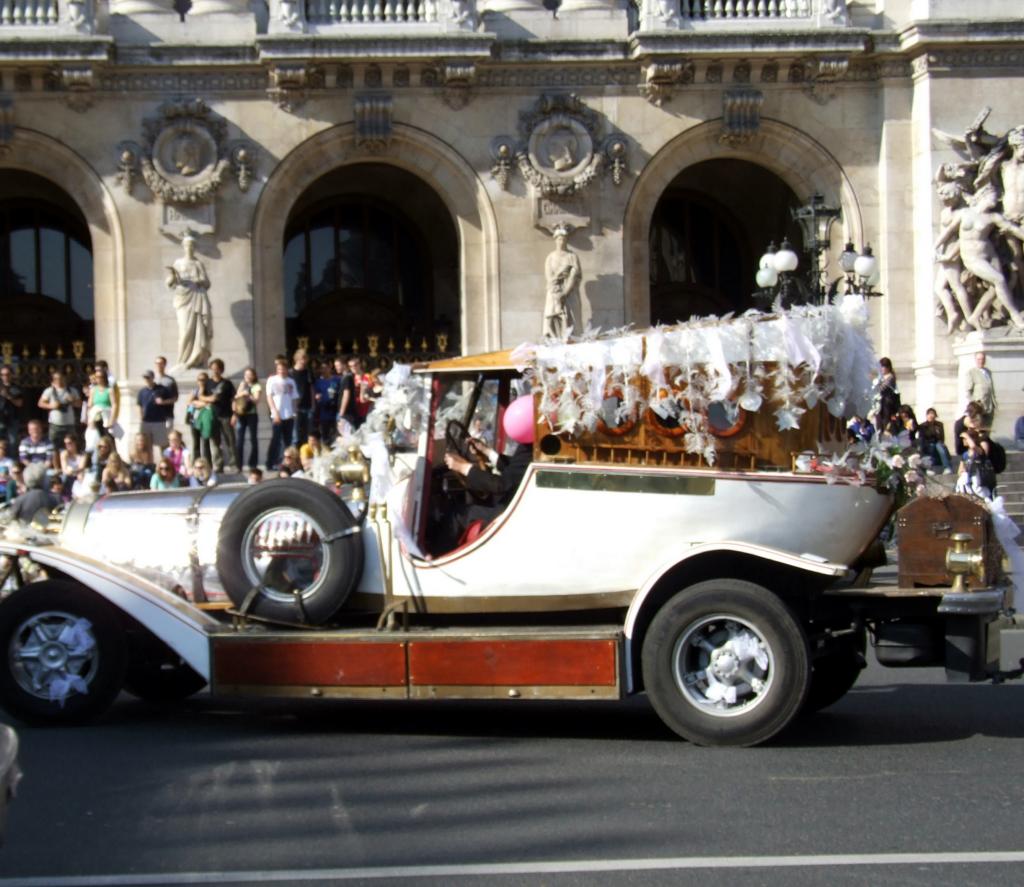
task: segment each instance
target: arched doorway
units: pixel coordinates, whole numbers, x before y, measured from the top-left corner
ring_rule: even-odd
[[[787,237],[799,253],[803,247],[802,235],[790,212],[801,203],[787,184],[766,168],[745,160],[716,159],[699,162],[683,170],[668,184],[655,207],[649,230],[650,322],[670,323],[691,317],[744,311],[756,306],[753,296],[757,288],[754,279],[758,261],[770,242]]]
[[[417,128],[395,123],[388,151],[371,159],[355,141],[354,124],[346,123],[322,131],[295,148],[274,169],[260,195],[252,225],[253,255],[253,363],[267,366],[274,355],[287,348],[283,298],[285,230],[306,206],[327,196],[313,186],[325,179],[324,170],[331,170],[330,176],[349,179],[348,190],[382,198],[376,173],[383,168],[404,171],[419,191],[395,194],[390,202],[407,214],[416,209],[417,196],[425,191],[438,199],[445,209],[444,237],[449,226],[456,232],[454,249],[457,256],[454,285],[444,291],[435,285],[434,298],[435,311],[449,292],[457,294],[457,309],[446,313],[454,322],[448,351],[463,350],[482,351],[499,347],[501,341],[498,263],[498,231],[494,211],[487,192],[474,168],[447,144]],[[358,167],[375,173],[375,178],[346,176],[345,171]],[[449,267],[434,262],[434,274]],[[435,233],[421,227],[431,244]]]
[[[625,294],[624,322],[645,325],[652,321],[651,226],[660,201],[677,189],[695,191],[732,214],[734,224],[742,225],[748,240],[750,257],[741,274],[740,298],[748,298],[757,289],[754,280],[758,259],[770,241],[788,233],[795,244],[801,245],[800,234],[789,219],[789,194],[795,195],[801,205],[807,203],[813,194],[821,193],[828,204],[841,206],[842,222],[832,227],[832,256],[836,256],[846,240],[865,243],[862,211],[851,181],[834,156],[820,143],[793,126],[764,117],[759,130],[748,142],[726,149],[720,141],[721,120],[711,120],[681,132],[648,160],[630,195],[623,226]],[[758,182],[768,187],[788,189],[770,198],[756,187]]]
[[[34,405],[54,368],[63,369],[74,385],[83,383],[95,352],[93,256],[90,232],[82,212],[68,194],[49,181],[35,174],[0,168],[0,276],[0,304],[4,320],[0,346],[0,361],[12,365],[16,381],[26,392],[23,420],[36,413]]]
[[[295,203],[285,228],[283,251],[286,339],[290,349],[305,342],[314,352],[356,351],[373,355],[401,355],[458,351],[459,343],[458,239],[452,217],[436,193],[420,179],[405,170],[383,164],[363,163],[337,169],[315,181]]]

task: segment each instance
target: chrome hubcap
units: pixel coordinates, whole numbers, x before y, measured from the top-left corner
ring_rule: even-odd
[[[325,533],[318,523],[305,513],[289,508],[278,508],[261,514],[249,525],[242,542],[242,561],[247,580],[252,586],[259,586],[268,598],[292,601],[296,591],[305,598],[316,591],[327,574],[330,556],[329,551],[322,541]]]
[[[762,702],[773,682],[775,669],[773,652],[758,629],[748,622],[723,614],[703,618],[692,624],[682,633],[674,646],[672,657],[673,673],[677,686],[685,699],[701,711],[720,717],[730,717],[748,712]]]
[[[88,620],[63,611],[45,611],[29,618],[16,629],[9,646],[8,659],[11,673],[20,688],[34,697],[63,703],[67,697],[76,693],[86,693],[99,665],[99,651],[92,625]]]

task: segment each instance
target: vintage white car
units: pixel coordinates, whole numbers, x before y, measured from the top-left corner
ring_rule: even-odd
[[[173,699],[210,686],[214,694],[395,699],[466,698],[614,698],[645,691],[664,722],[682,737],[704,744],[749,745],[768,740],[800,714],[836,702],[857,680],[870,637],[884,665],[939,665],[964,679],[980,679],[1019,667],[1022,633],[1007,614],[1012,590],[983,554],[961,551],[929,586],[867,585],[864,580],[877,560],[877,536],[894,511],[893,491],[846,453],[845,412],[861,411],[874,362],[861,328],[835,306],[778,315],[761,315],[435,362],[398,379],[363,450],[330,467],[347,495],[309,480],[274,480],[259,485],[116,495],[71,505],[52,536],[0,539],[0,550],[19,571],[26,560],[43,575],[0,600],[0,703],[27,721],[74,722],[100,714],[123,688],[146,698]],[[528,399],[532,440],[515,489],[498,502],[481,502],[445,464],[446,451],[477,459],[474,435],[498,452],[508,447],[506,413],[519,392]],[[993,659],[989,638],[1004,640],[1004,660]]]

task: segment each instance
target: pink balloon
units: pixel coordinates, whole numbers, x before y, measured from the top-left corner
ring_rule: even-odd
[[[504,413],[503,420],[503,427],[506,434],[515,441],[522,444],[533,444],[535,435],[534,409],[533,396],[524,394],[508,405]]]

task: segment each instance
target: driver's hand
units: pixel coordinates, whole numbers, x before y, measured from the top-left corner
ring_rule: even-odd
[[[448,469],[457,474],[464,476],[468,475],[469,471],[471,467],[471,463],[454,452],[449,451],[445,453],[444,460],[445,464]]]
[[[482,461],[492,464],[497,460],[497,453],[482,440],[478,438],[470,438],[468,442],[469,451]]]

